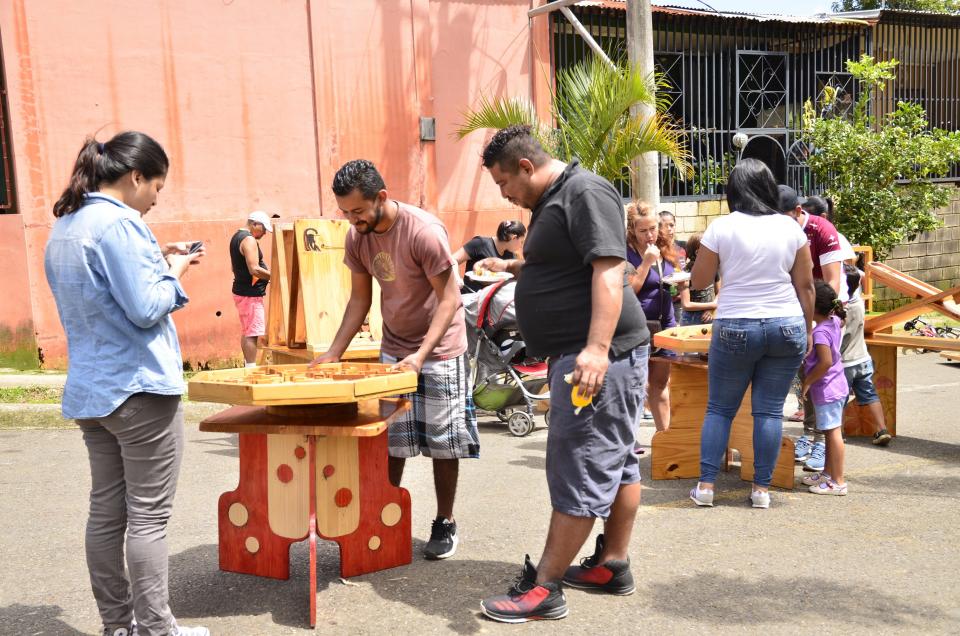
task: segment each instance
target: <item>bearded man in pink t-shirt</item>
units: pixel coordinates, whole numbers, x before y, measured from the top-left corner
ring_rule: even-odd
[[[413,408],[392,422],[388,431],[390,481],[399,487],[406,459],[421,454],[432,458],[438,511],[424,553],[428,559],[442,559],[454,555],[459,541],[453,511],[460,458],[478,458],[479,440],[468,370],[465,318],[454,261],[450,252],[446,230],[440,219],[416,207],[390,199],[381,175],[369,160],[353,160],[342,166],[335,176],[332,186],[339,208],[353,226],[346,237],[344,263],[351,271],[351,293],[341,325],[329,350],[310,364],[338,361],[368,315],[372,303],[373,277],[380,285],[383,328],[380,360],[419,373],[418,392],[402,396],[413,401]]]

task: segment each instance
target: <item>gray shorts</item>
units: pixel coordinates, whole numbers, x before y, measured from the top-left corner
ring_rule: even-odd
[[[546,474],[553,510],[573,516],[607,518],[620,486],[640,482],[639,458],[633,451],[638,417],[644,401],[650,347],[643,345],[611,360],[601,391],[594,399],[593,404],[585,407],[576,415],[570,398],[572,388],[562,377],[574,369],[577,354],[567,354],[550,359],[549,378],[551,399],[546,458]]]

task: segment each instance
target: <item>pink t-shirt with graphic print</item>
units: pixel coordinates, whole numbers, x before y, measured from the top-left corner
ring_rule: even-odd
[[[382,352],[400,359],[416,352],[422,344],[438,305],[438,300],[429,279],[453,267],[454,263],[449,248],[446,229],[439,219],[425,211],[410,205],[398,202],[399,213],[392,227],[382,234],[362,234],[351,228],[346,238],[344,263],[353,272],[371,274],[381,287],[381,309],[383,320]],[[446,359],[463,354],[467,347],[464,309],[461,303],[447,331],[428,359]]]

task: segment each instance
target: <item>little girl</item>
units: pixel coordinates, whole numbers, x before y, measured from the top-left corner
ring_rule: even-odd
[[[689,285],[684,285],[680,292],[680,302],[682,309],[681,325],[694,325],[712,323],[713,315],[717,308],[715,285],[711,285],[702,290],[696,290],[690,289]],[[702,233],[695,233],[690,235],[686,243],[686,263],[683,269],[688,272],[692,271],[700,245]]]
[[[816,323],[813,333],[814,348],[804,361],[803,395],[809,393],[814,406],[816,417],[816,428],[824,433],[826,440],[826,457],[824,470],[811,476],[803,477],[801,481],[815,494],[844,496],[848,492],[843,472],[845,451],[842,434],[842,417],[849,390],[843,369],[840,348],[842,336],[842,321],[846,316],[845,310],[831,286],[819,279],[815,284],[814,319]]]

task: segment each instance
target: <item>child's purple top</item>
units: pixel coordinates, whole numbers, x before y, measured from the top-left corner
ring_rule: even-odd
[[[840,351],[840,346],[842,335],[842,325],[840,319],[835,316],[831,316],[826,320],[817,324],[813,331],[814,350],[804,360],[804,373],[808,375],[818,361],[816,345],[825,345],[829,347],[832,358],[832,362],[826,374],[819,380],[811,385],[809,392],[810,397],[814,404],[820,405],[844,399],[849,395],[849,389],[843,369]]]

